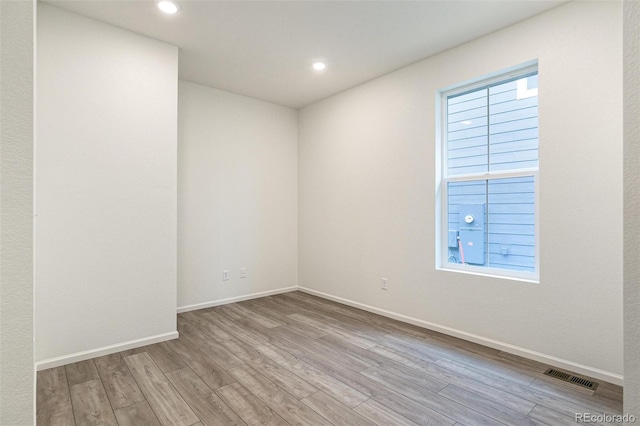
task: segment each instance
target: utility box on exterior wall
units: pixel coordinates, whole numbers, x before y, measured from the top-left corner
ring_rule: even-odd
[[[462,252],[460,254],[465,263],[483,265],[486,261],[485,251],[486,245],[485,218],[486,204],[459,205],[459,235],[461,248]]]
[[[449,230],[448,233],[448,247],[450,248],[457,249],[458,247],[458,231],[456,230]]]

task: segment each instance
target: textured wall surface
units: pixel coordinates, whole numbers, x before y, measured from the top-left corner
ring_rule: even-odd
[[[36,358],[37,362],[145,339],[154,339],[176,334],[177,220],[177,79],[178,51],[176,47],[39,2],[38,8],[36,197],[36,250],[35,263],[36,295]]]
[[[297,285],[297,112],[293,109],[187,82],[181,81],[179,85],[178,242],[178,307],[183,308]],[[230,270],[229,280],[222,281],[222,270]],[[239,268],[246,268],[247,278],[239,278]]]
[[[480,338],[486,345],[500,342],[523,349],[530,356],[545,355],[548,362],[566,362],[565,367],[620,383],[623,370],[623,301],[622,44],[622,5],[618,2],[570,2],[555,9],[303,108],[299,114],[299,280],[302,287],[406,316]],[[537,59],[539,67],[540,284],[438,270],[436,260],[436,96],[438,90]],[[380,290],[380,277],[388,278],[388,291]]]
[[[624,411],[640,418],[640,212],[640,66],[640,1],[628,0],[624,2],[624,159],[624,294],[625,359],[624,368]]]
[[[33,98],[35,1],[0,1],[0,234],[0,424],[26,426],[34,423],[33,301]]]

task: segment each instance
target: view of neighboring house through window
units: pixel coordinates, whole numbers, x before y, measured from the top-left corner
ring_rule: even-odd
[[[536,215],[538,195],[537,190],[538,160],[538,79],[537,66],[533,66],[442,93],[443,128],[441,145],[442,163],[440,184],[441,228],[440,264],[443,268],[533,280],[538,278],[538,254]]]

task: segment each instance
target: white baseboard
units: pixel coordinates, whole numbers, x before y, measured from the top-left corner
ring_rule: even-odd
[[[284,288],[191,305],[180,307],[176,311],[180,313],[278,294],[299,290],[320,297],[414,325],[506,352],[553,366],[609,382],[618,385],[623,385],[623,376],[615,373],[545,354],[459,330],[404,315],[303,287],[297,286],[293,286]],[[178,338],[177,331],[99,348],[36,362],[36,370],[39,371],[122,351]]]
[[[298,290],[310,294],[377,314],[421,327],[499,350],[556,367],[622,386],[623,384],[623,376],[618,374],[549,355],[506,343],[487,338],[470,333],[389,311],[339,297],[303,287],[298,287]]]
[[[112,345],[106,346],[100,348],[84,351],[36,362],[36,370],[39,371],[73,363],[126,350],[140,347],[178,338],[180,334],[176,331],[162,334]]]
[[[243,301],[278,294],[299,290],[299,286],[292,286],[290,287],[282,288],[278,289],[255,293],[223,299],[196,304],[178,307],[176,312],[181,313],[196,310]]]

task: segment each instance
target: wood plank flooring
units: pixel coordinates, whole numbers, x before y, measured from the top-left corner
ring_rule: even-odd
[[[622,414],[622,388],[602,382],[595,392],[562,383],[543,375],[546,365],[396,321],[299,292],[293,292],[177,315],[179,339],[126,351],[39,372],[37,387],[37,424],[66,426],[103,425],[180,425],[184,426],[241,425],[333,425],[337,426],[404,425],[554,425],[573,424],[576,412]]]

